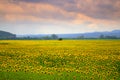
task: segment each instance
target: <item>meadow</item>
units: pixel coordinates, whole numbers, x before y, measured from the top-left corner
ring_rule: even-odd
[[[60,41],[56,40],[0,40],[0,80],[120,80],[120,40],[64,40]]]

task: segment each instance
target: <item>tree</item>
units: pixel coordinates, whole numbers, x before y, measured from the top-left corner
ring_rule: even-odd
[[[77,38],[79,39],[84,39],[84,35],[82,35]]]
[[[99,39],[100,38],[101,39],[105,38],[104,35],[100,35]]]
[[[60,38],[57,40],[61,41],[64,39]]]
[[[54,34],[52,34],[51,37],[53,39],[58,39],[58,36]]]
[[[42,39],[49,40],[52,38],[48,36],[44,36],[43,38],[42,36]]]
[[[105,36],[105,38],[110,39],[117,39],[117,37],[115,36]]]

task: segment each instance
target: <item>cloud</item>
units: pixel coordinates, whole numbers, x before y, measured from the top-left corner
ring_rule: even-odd
[[[31,2],[34,3],[38,3],[49,4],[60,8],[63,9],[68,12],[75,12],[84,14],[90,17],[96,18],[99,19],[109,19],[107,20],[112,19],[117,20],[119,19],[120,21],[120,13],[119,15],[120,11],[120,5],[119,7],[120,3],[120,0],[95,0],[97,1],[91,0],[83,0],[85,1],[81,0],[20,0],[27,3],[29,2],[30,4]]]
[[[39,20],[38,21],[42,19],[45,20],[64,20],[62,21],[70,20],[74,18],[71,13],[69,13],[61,9],[48,4],[34,3],[27,3],[21,2],[18,4],[10,3],[2,4],[1,2],[0,7],[0,15],[3,15],[3,19],[4,17],[5,19],[10,21],[10,20],[12,21],[29,20],[35,21]],[[5,8],[8,7],[8,9]]]
[[[63,1],[59,0],[1,0],[0,3],[0,14],[1,18],[0,20],[13,21],[24,21],[39,22],[43,21],[54,22],[66,22],[70,24],[81,24],[86,22],[97,23],[97,24],[100,23],[108,24],[111,23],[115,24],[120,22],[120,1],[118,0],[95,0],[97,1],[91,0],[61,0]]]

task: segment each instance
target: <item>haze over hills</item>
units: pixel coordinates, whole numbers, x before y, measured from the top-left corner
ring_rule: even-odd
[[[119,38],[120,36],[120,30],[114,30],[112,31],[108,31],[100,32],[96,32],[82,33],[75,33],[71,34],[73,33],[69,34],[56,34],[58,37],[63,38],[77,38],[81,36],[84,36],[84,38],[99,38],[101,35],[106,36],[115,36]],[[17,37],[25,37],[38,38],[46,36],[51,36],[51,34],[35,34],[37,35],[31,34],[27,34],[29,35],[17,35]]]
[[[58,38],[79,38],[81,37],[84,38],[82,37],[87,38],[100,38],[100,36],[104,37],[102,36],[108,36],[109,37],[110,36],[120,38],[120,30],[114,30],[112,31],[98,32],[82,33],[78,33],[74,34],[76,33],[72,34],[73,33],[69,34],[54,34],[58,36]],[[12,33],[4,31],[0,31],[0,39],[9,39],[22,38],[26,38],[24,37],[29,38],[27,37],[32,38],[38,38],[49,37],[53,34],[38,34],[34,35],[36,34],[33,34],[29,35],[31,34],[25,35],[16,35]]]

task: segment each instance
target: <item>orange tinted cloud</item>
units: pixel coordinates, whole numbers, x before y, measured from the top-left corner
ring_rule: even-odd
[[[29,21],[34,19],[34,21],[36,21],[41,19],[45,20],[44,19],[46,20],[47,18],[48,20],[50,19],[67,20],[65,19],[69,18],[68,20],[72,17],[65,14],[67,14],[66,11],[65,11],[61,9],[48,4],[44,4],[38,3],[39,4],[35,3],[24,3],[22,2],[18,4],[9,3],[3,4],[1,2],[0,9],[1,14],[3,14],[3,18],[5,18],[7,20],[15,21],[19,20],[17,21],[22,20],[29,20]],[[7,6],[7,10],[6,8]]]
[[[22,0],[16,1],[18,0],[9,1],[11,0],[8,0],[4,1],[0,1],[0,15],[2,15],[2,18],[0,19],[4,19],[8,21],[26,21],[24,20],[36,22],[41,21],[51,21],[66,22],[70,22],[76,24],[81,24],[85,22],[90,22],[98,24],[99,23],[104,23],[109,24],[111,22],[116,23],[116,21],[120,19],[119,17],[120,11],[118,10],[120,2],[120,1],[117,0],[117,2],[115,1],[116,6],[114,6],[113,7],[111,2],[114,0],[108,1],[110,0],[107,0],[103,1],[103,3],[99,0],[93,1],[95,0],[87,0],[83,1],[79,0],[70,0],[58,1],[52,0],[51,2],[48,0],[48,2],[45,0],[43,1],[45,2],[39,2],[39,0],[34,0],[34,1],[33,3],[32,0],[28,0],[32,2],[27,3],[25,1],[27,0]],[[110,11],[114,10],[115,9],[118,11],[110,13]],[[36,1],[38,2],[36,3],[34,2]],[[112,6],[112,9],[109,7],[111,7]],[[109,9],[110,8],[110,10],[106,10]],[[63,6],[60,6],[61,5]],[[105,18],[107,19],[104,19]]]

